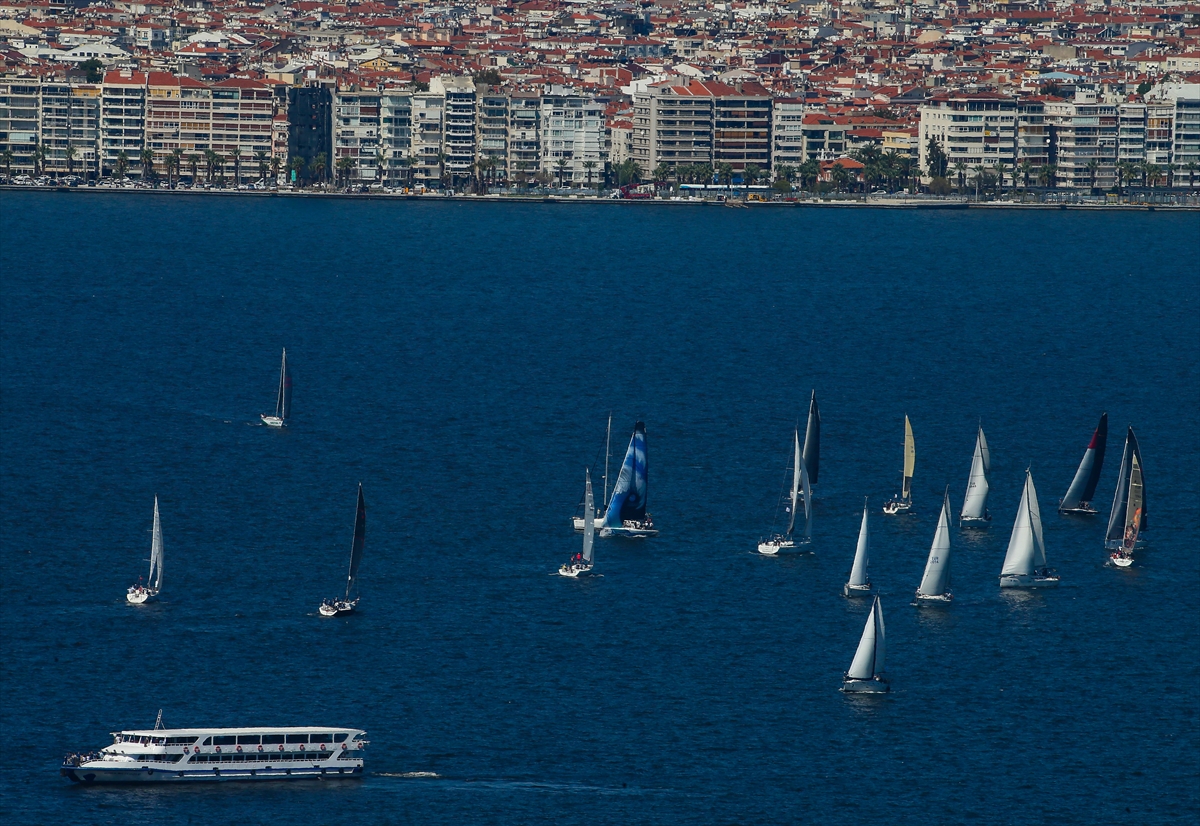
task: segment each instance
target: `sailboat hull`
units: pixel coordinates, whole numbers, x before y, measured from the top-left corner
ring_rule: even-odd
[[[881,678],[877,677],[869,680],[848,679],[844,679],[842,689],[843,693],[866,694],[884,694],[890,692],[890,684]]]
[[[620,527],[602,527],[599,531],[600,538],[647,538],[657,536],[659,531],[653,528],[634,527],[627,523],[627,524]]]
[[[578,578],[582,576],[590,576],[593,567],[591,564],[581,565],[572,564],[561,566],[557,573],[561,576],[571,578]]]
[[[953,599],[952,593],[948,592],[936,595],[929,595],[923,594],[918,591],[915,596],[915,605],[947,605],[951,603]]]
[[[883,513],[889,515],[895,515],[911,511],[912,507],[911,502],[899,500],[893,500],[886,503],[883,507]]]
[[[1071,508],[1065,508],[1060,505],[1058,509],[1059,512],[1065,514],[1088,515],[1095,515],[1099,513],[1098,509],[1091,507],[1091,503],[1081,502],[1079,507]]]
[[[571,519],[575,533],[583,533],[585,526],[584,517],[576,516]],[[604,517],[598,517],[593,520],[595,530],[600,531],[604,526]]]
[[[772,539],[758,544],[758,553],[763,555],[774,556],[788,554],[808,554],[813,552],[808,546],[812,544],[810,539],[792,538],[790,539]]]
[[[960,517],[960,527],[965,528],[972,528],[978,529],[990,527],[991,522],[991,518],[990,514],[984,517]]]
[[[1001,575],[999,583],[1000,588],[1023,589],[1055,588],[1060,584],[1060,576],[1045,576],[1022,574]]]
[[[152,600],[157,595],[146,589],[132,589],[127,592],[126,599],[128,604],[139,605],[144,604]]]
[[[260,414],[260,417],[263,423],[267,426],[281,428],[285,426],[285,421],[281,418],[274,416],[269,416],[264,414]]]
[[[874,595],[874,586],[869,583],[861,585],[844,584],[843,589],[843,594],[847,597],[868,597]]]
[[[1113,553],[1110,558],[1110,563],[1117,567],[1127,568],[1133,565],[1133,557],[1122,555],[1118,553]]]
[[[324,617],[332,617],[348,615],[354,612],[356,608],[358,599],[351,601],[344,601],[338,600],[322,603],[319,609],[319,614]]]

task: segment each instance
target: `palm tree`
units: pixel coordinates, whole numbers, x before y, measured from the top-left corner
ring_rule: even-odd
[[[118,152],[116,160],[116,173],[118,178],[125,179],[129,161],[125,151],[123,149]]]
[[[663,185],[671,177],[672,171],[670,166],[664,162],[660,162],[652,172],[652,179],[656,185]]]
[[[840,161],[834,163],[832,168],[830,177],[836,191],[843,191],[848,187],[850,180],[849,172],[845,168]]]
[[[809,159],[801,164],[797,171],[800,176],[802,187],[807,180],[811,187],[811,191],[815,192],[816,188],[816,184],[819,177],[819,163],[814,159]]]
[[[987,170],[985,166],[981,163],[973,167],[976,199],[977,203],[980,199],[981,186],[984,182]]]
[[[963,190],[965,182],[965,174],[967,170],[967,166],[963,160],[959,159],[952,165],[956,175],[958,183],[958,188],[960,192]]]
[[[268,156],[266,152],[262,150],[256,150],[254,153],[254,158],[257,163],[258,170],[260,179],[264,179],[267,177],[268,165]]]
[[[587,160],[582,163],[586,176],[587,189],[592,190],[592,179],[594,171],[597,165],[595,161]]]
[[[1155,164],[1149,163],[1145,165],[1145,175],[1149,185],[1152,188],[1157,186],[1161,181],[1163,177],[1161,168]]]
[[[1021,160],[1020,169],[1022,175],[1024,188],[1028,190],[1030,177],[1033,168],[1032,163],[1028,158]]]
[[[716,171],[719,179],[731,190],[732,188],[733,168],[731,164],[727,162],[722,162],[716,166]]]
[[[301,185],[303,176],[306,165],[305,159],[301,156],[293,156],[289,162],[289,169],[295,173],[296,184]]]
[[[998,197],[1003,195],[1004,185],[1004,179],[1007,169],[1006,164],[999,160],[994,166],[997,177],[997,195]],[[1014,186],[1015,184],[1015,174],[1014,176]]]
[[[445,163],[447,159],[447,156],[445,152],[439,150],[436,156],[437,163],[439,168],[439,186],[444,188],[445,184]]]
[[[1100,165],[1098,159],[1093,159],[1087,163],[1086,167],[1089,173],[1090,183],[1090,189],[1095,190],[1098,170]]]
[[[152,150],[147,147],[140,151],[139,158],[141,165],[141,176],[143,180],[155,181],[157,176],[154,164],[154,155]]]
[[[323,184],[325,180],[325,174],[327,167],[327,154],[323,152],[317,154],[309,164],[309,168],[315,181]]]
[[[560,189],[564,186],[563,178],[569,165],[567,158],[559,158],[555,163],[555,170],[558,176]]]
[[[1188,172],[1188,184],[1189,188],[1194,186],[1195,173],[1200,170],[1200,166],[1195,162],[1190,162],[1184,165],[1184,170]]]
[[[73,164],[77,154],[75,147],[68,143],[65,154],[68,176],[73,175]]]
[[[335,166],[335,186],[348,186],[351,173],[355,169],[356,162],[354,158],[347,156],[337,159]],[[338,185],[336,181],[342,182]]]
[[[3,160],[6,172],[6,180],[11,180],[11,167],[14,157],[12,151],[6,148],[2,154],[0,154],[0,160]]]
[[[40,143],[35,145],[35,148],[32,154],[32,158],[34,166],[34,176],[40,176],[44,170],[47,153],[46,146]]]
[[[182,165],[183,153],[181,149],[176,148],[167,156],[171,164],[171,168],[174,172],[174,180],[169,182],[172,186],[177,183]]]

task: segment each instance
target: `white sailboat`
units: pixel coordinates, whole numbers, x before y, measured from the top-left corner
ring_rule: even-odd
[[[1144,484],[1143,464],[1139,446],[1133,429],[1129,426],[1126,439],[1110,516],[1106,532],[1105,547],[1113,551],[1110,557],[1111,564],[1121,567],[1132,566],[1134,550],[1145,542],[1141,535],[1148,530],[1148,508]]]
[[[1136,453],[1131,458],[1128,495],[1124,529],[1121,547],[1113,552],[1110,557],[1112,563],[1116,566],[1126,568],[1133,564],[1133,553],[1137,546],[1139,534],[1144,524],[1144,486],[1140,462]]]
[[[916,604],[937,603],[948,603],[952,601],[951,582],[951,573],[950,517],[948,493],[947,488],[937,527],[921,583],[916,592]]]
[[[610,412],[608,419],[605,453],[605,463],[603,481],[603,494],[601,514],[593,517],[594,529],[598,530],[603,527],[604,519],[603,512],[607,510],[608,502],[608,488],[609,468],[611,452],[611,434],[612,416]],[[584,532],[584,517],[578,514],[572,517],[573,530],[577,533]]]
[[[1063,513],[1093,515],[1099,512],[1093,506],[1091,501],[1096,489],[1102,469],[1106,449],[1108,416],[1103,413],[1084,454],[1075,476],[1059,505],[1059,511]]]
[[[869,596],[874,591],[868,574],[870,538],[867,503],[868,498],[864,497],[864,508],[856,550],[849,578],[843,589],[844,596],[850,597]]]
[[[960,517],[960,527],[986,527],[992,518],[986,506],[989,491],[990,453],[981,424],[978,429],[969,480]]]
[[[876,596],[873,602],[870,614],[867,619],[857,650],[849,670],[844,673],[842,691],[848,693],[882,694],[891,691],[888,682],[882,675],[885,669],[886,640],[884,622],[880,598]]]
[[[1027,468],[1025,484],[1000,577],[1000,587],[1026,589],[1056,587],[1060,584],[1060,578],[1047,564],[1042,524],[1036,490],[1029,470]]]
[[[794,431],[794,442],[793,477],[790,494],[789,521],[786,533],[776,534],[758,543],[758,553],[773,556],[781,553],[796,552],[803,546],[811,543],[812,510],[811,505],[811,489],[809,480],[808,469],[803,460],[797,431]],[[804,503],[805,527],[803,535],[795,536],[794,530],[800,498]]]
[[[583,518],[584,522],[582,551],[576,555],[567,563],[561,566],[558,572],[560,576],[574,578],[591,573],[594,565],[594,542],[596,530],[594,520],[594,503],[590,472],[586,470],[585,483],[585,504]]]
[[[286,349],[284,347],[282,357],[281,368],[276,407],[274,415],[260,414],[260,418],[265,425],[272,427],[285,427],[291,411],[292,387],[292,380],[287,366]]]
[[[147,584],[143,585],[140,578],[138,583],[127,589],[126,599],[129,604],[143,604],[158,596],[161,591],[163,576],[163,542],[160,522],[157,496],[155,496],[154,505],[150,567]]]
[[[904,454],[904,465],[902,483],[902,490],[899,496],[894,497],[883,506],[883,513],[893,515],[910,511],[912,507],[911,485],[915,466],[915,442],[909,419],[906,414],[905,419]]]
[[[356,514],[346,589],[343,597],[323,600],[319,608],[320,616],[331,617],[353,613],[359,601],[355,587],[365,545],[365,503],[361,483],[359,483]],[[352,590],[356,595],[351,598]]]

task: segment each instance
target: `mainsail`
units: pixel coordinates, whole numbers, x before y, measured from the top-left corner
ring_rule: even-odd
[[[927,596],[938,596],[948,592],[950,583],[950,564],[949,505],[948,492],[945,496],[938,524],[918,593]]]
[[[637,421],[611,497],[603,526],[612,528],[619,527],[627,520],[644,521],[646,512],[647,492],[647,442],[644,422]]]
[[[1001,573],[1001,576],[1014,575],[1032,575],[1047,564],[1042,530],[1042,526],[1036,491],[1031,474],[1027,469],[1025,483]]]
[[[911,499],[911,483],[915,467],[915,443],[911,426],[909,419],[906,414],[905,420],[904,463],[902,490],[902,499],[907,500]]]
[[[1115,549],[1123,546],[1129,511],[1129,499],[1133,460],[1136,458],[1141,476],[1142,458],[1136,437],[1131,425],[1128,429],[1111,511],[1106,533],[1106,547]],[[1148,529],[1147,508],[1144,486],[1141,490],[1140,514],[1138,534]]]
[[[867,501],[864,497],[864,510],[854,559],[848,583],[851,586],[866,586],[868,579],[869,549],[870,540],[867,507]]]
[[[802,485],[803,468],[801,451],[797,429],[794,433],[794,449],[793,478],[790,495],[789,523],[786,534],[792,534],[796,517],[798,501]]]
[[[157,594],[161,590],[163,574],[163,543],[160,522],[157,496],[155,495],[152,534],[152,545],[150,563],[150,570],[148,578],[148,588],[153,594]]]
[[[1131,553],[1135,548],[1144,514],[1144,492],[1141,468],[1136,453],[1132,460],[1131,468],[1126,520],[1122,546],[1123,550]]]
[[[820,416],[814,389],[811,396],[806,429],[806,435],[803,448],[803,465],[807,470],[810,483],[815,485],[818,481],[820,453]]]
[[[982,520],[987,513],[986,504],[989,491],[988,475],[990,471],[990,453],[981,424],[977,432],[977,437],[968,484],[960,519]]]
[[[807,468],[801,465],[801,483],[806,523],[804,534],[805,538],[811,538],[812,516],[812,496],[809,478]]]
[[[1092,501],[1102,469],[1106,446],[1108,420],[1107,413],[1103,413],[1086,450],[1074,478],[1060,504],[1062,510],[1075,510],[1085,506]]]
[[[585,482],[585,497],[583,543],[582,557],[585,563],[591,564],[593,560],[595,526],[594,521],[594,499],[589,469],[586,473]]]
[[[363,495],[361,482],[359,486],[353,540],[346,591],[346,600],[349,601],[351,592],[355,583],[362,558],[365,544],[365,501]]]
[[[872,608],[866,622],[860,642],[850,668],[846,675],[848,679],[863,680],[870,680],[884,672],[886,648],[884,625],[881,604],[877,595],[872,604]]]
[[[283,348],[280,379],[277,396],[276,417],[286,420],[290,414],[292,394],[292,380],[287,365],[286,348]]]

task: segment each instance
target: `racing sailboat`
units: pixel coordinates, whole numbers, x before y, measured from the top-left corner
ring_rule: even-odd
[[[922,580],[915,596],[917,605],[928,603],[948,603],[952,601],[951,582],[951,552],[949,528],[950,522],[949,500],[947,488],[934,538],[928,557]]]
[[[652,517],[647,511],[647,442],[645,424],[641,421],[637,421],[607,508],[600,532],[602,538],[615,537],[638,538],[656,536],[659,532],[654,527]]]
[[[885,629],[880,598],[876,595],[862,634],[859,645],[849,670],[844,673],[842,691],[846,693],[859,693],[880,694],[889,692],[890,688],[887,680],[881,676],[884,671],[886,650]]]
[[[608,487],[609,465],[611,450],[611,438],[612,416],[610,412],[608,419],[608,423],[605,450],[605,461],[603,481],[604,489],[601,510],[606,510],[608,503]],[[573,529],[578,533],[584,532],[584,518],[577,512],[572,518]],[[603,525],[603,515],[595,515],[594,520],[594,529],[599,530]],[[581,500],[580,507],[583,504]]]
[[[357,505],[348,575],[344,597],[324,600],[318,609],[321,616],[332,617],[352,613],[355,609],[359,601],[355,586],[360,565],[362,560],[365,543],[365,503],[362,490],[361,482],[358,487]],[[351,598],[352,590],[356,595]]]
[[[814,389],[811,396],[802,455],[802,461],[811,486],[817,484],[819,473],[820,449],[820,416]]]
[[[909,419],[906,414],[905,419],[904,454],[904,464],[902,484],[902,490],[899,496],[894,497],[884,505],[883,510],[885,514],[893,515],[910,511],[912,507],[911,485],[915,464],[915,443]]]
[[[558,574],[565,577],[576,578],[582,575],[591,573],[594,563],[594,543],[595,533],[594,502],[590,471],[585,471],[585,504],[583,516],[583,544],[582,551],[565,564],[559,567]]]
[[[1135,548],[1144,543],[1141,534],[1148,530],[1147,507],[1140,449],[1132,427],[1128,429],[1110,516],[1106,532],[1105,548],[1113,551],[1110,561],[1121,568],[1131,565]]]
[[[864,496],[864,508],[856,550],[849,578],[843,589],[844,596],[869,596],[873,591],[868,572],[870,539],[867,504],[867,498]]]
[[[1095,514],[1099,512],[1092,505],[1092,501],[1102,469],[1106,446],[1108,421],[1107,413],[1103,413],[1081,461],[1076,474],[1066,493],[1060,502],[1058,510],[1062,513],[1083,514]]]
[[[988,475],[990,470],[990,453],[981,423],[977,432],[977,437],[968,484],[960,517],[960,527],[986,527],[991,520],[991,516],[986,506],[989,489]]]
[[[260,417],[264,424],[271,427],[285,427],[291,411],[292,389],[292,379],[287,365],[286,348],[283,348],[280,377],[277,395],[277,402],[274,415],[261,414]]]
[[[150,566],[147,584],[143,585],[141,581],[127,589],[126,599],[129,604],[143,604],[158,596],[161,591],[163,575],[163,542],[160,522],[157,496],[155,496],[154,504]]]
[[[790,494],[789,519],[787,530],[782,534],[776,534],[758,543],[758,553],[771,556],[787,552],[795,552],[801,545],[811,543],[811,489],[807,466],[804,464],[797,431],[794,435],[793,477]],[[800,498],[804,499],[805,529],[802,537],[797,537],[793,534]]]
[[[1047,564],[1042,524],[1036,490],[1028,468],[1024,487],[999,581],[1000,588],[1018,588],[1027,589],[1057,587],[1061,579]]]

